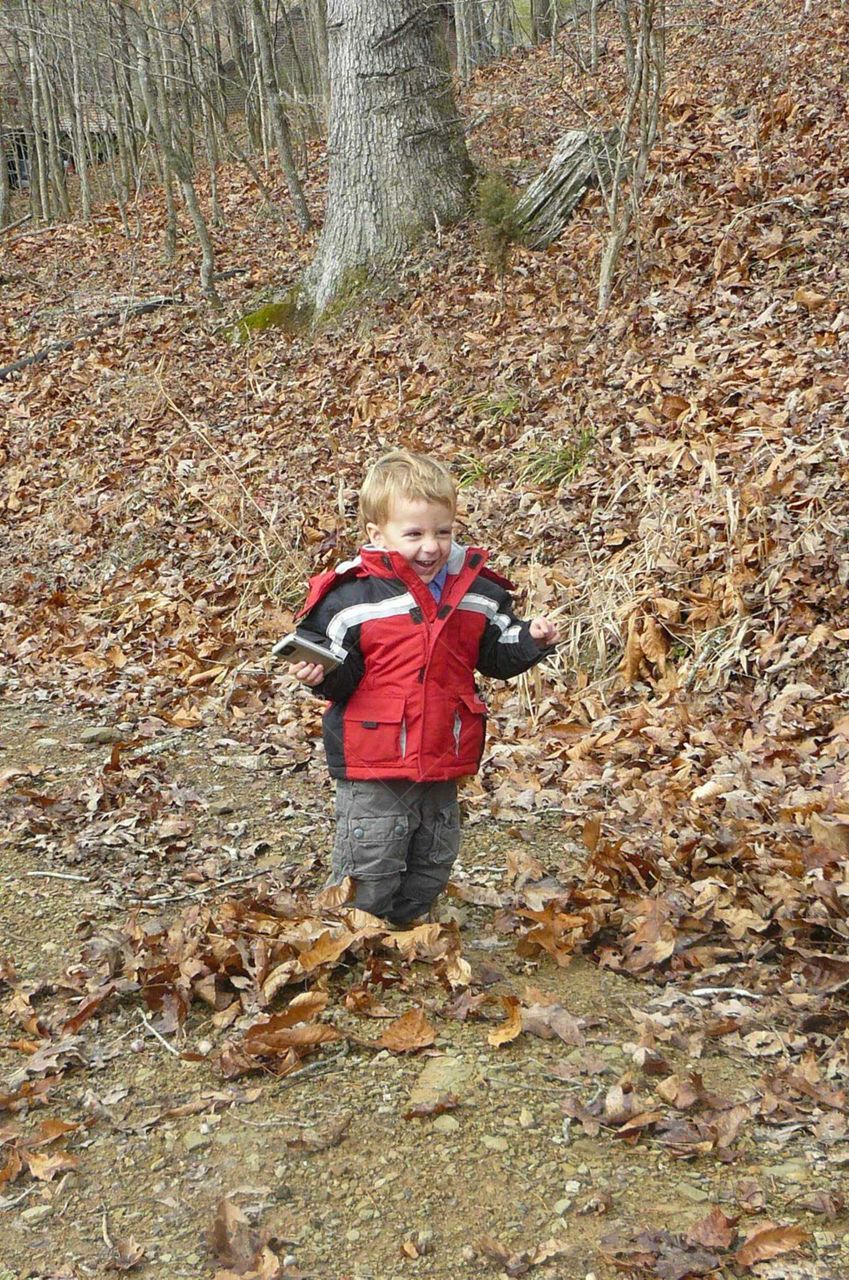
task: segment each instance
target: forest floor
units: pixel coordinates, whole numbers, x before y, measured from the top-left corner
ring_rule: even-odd
[[[425,238],[391,280],[375,281],[311,338],[269,330],[239,345],[236,321],[293,284],[316,243],[262,208],[250,179],[234,165],[219,175],[227,225],[214,231],[223,307],[212,312],[199,296],[196,247],[184,222],[175,262],[163,262],[161,192],[142,191],[126,225],[108,204],[90,222],[14,230],[0,240],[0,366],[50,347],[49,359],[1,380],[0,843],[0,1280],[77,1277],[123,1270],[159,1277],[506,1276],[846,1280],[849,1065],[849,484],[848,30],[841,3],[720,0],[670,24],[663,122],[653,174],[610,310],[597,316],[593,272],[605,241],[605,210],[592,191],[549,251],[513,248],[503,281],[491,268],[474,218]],[[347,557],[356,543],[356,491],[365,464],[395,444],[433,452],[461,483],[460,538],[491,547],[524,616],[553,611],[567,640],[555,659],[508,686],[486,685],[491,724],[482,773],[464,786],[465,851],[440,919],[397,935],[324,895],[332,803],[318,740],[319,705],[272,667],[268,649],[290,626],[308,574]],[[520,185],[542,169],[564,130],[616,108],[619,52],[610,5],[601,11],[603,74],[590,84],[565,48],[524,51],[477,73],[460,101],[476,162]],[[320,144],[309,144],[308,199],[320,219],[325,171]]]
[[[450,997],[425,964],[415,964],[382,994],[386,1016],[419,1002],[438,1032],[422,1056],[345,1045],[288,1078],[264,1074],[239,1087],[223,1085],[210,1044],[219,1037],[208,1010],[191,1012],[176,1057],[147,1027],[135,1002],[124,1001],[57,1045],[47,1108],[34,1106],[28,1135],[42,1135],[44,1113],[68,1126],[35,1152],[50,1155],[61,1145],[65,1159],[6,1195],[2,1276],[88,1276],[137,1265],[153,1278],[211,1275],[213,1227],[222,1198],[236,1205],[289,1262],[282,1274],[342,1278],[524,1274],[539,1251],[534,1273],[544,1277],[613,1276],[631,1254],[650,1259],[652,1232],[659,1275],[708,1275],[725,1260],[729,1274],[837,1280],[849,1272],[849,1235],[842,1205],[849,1151],[813,1142],[803,1125],[762,1121],[747,1128],[728,1165],[708,1139],[703,1151],[676,1146],[675,1134],[635,1144],[620,1133],[630,1090],[646,1095],[660,1080],[695,1081],[710,1113],[766,1095],[770,1073],[751,1047],[697,1033],[700,1007],[713,1007],[699,976],[665,996],[663,987],[611,972],[576,956],[561,968],[548,957],[526,959],[493,927],[491,910],[449,901],[473,979],[492,995],[519,995],[569,1010],[568,1026],[492,1046],[487,1021],[458,1019]],[[169,783],[197,807],[196,848],[254,850],[233,859],[228,871],[251,880],[229,894],[204,873],[163,846],[147,863],[150,896],[177,900],[136,908],[148,928],[190,902],[287,887],[293,861],[306,863],[315,889],[324,875],[331,817],[330,792],[317,781],[280,778],[257,761],[242,768],[216,733],[183,731],[157,756]],[[40,990],[43,1016],[62,1004],[63,973],[87,951],[85,942],[125,923],[128,907],[121,846],[75,862],[46,857],[36,843],[7,840],[2,847],[0,925],[22,989]],[[0,721],[1,765],[25,769],[32,786],[83,786],[109,762],[110,746],[84,740],[85,729],[106,732],[77,715],[35,714],[5,707]],[[481,818],[466,829],[460,878],[481,888],[503,885],[509,855],[520,849],[550,866],[580,863],[562,820],[555,814],[520,825]],[[773,1223],[762,1257],[790,1248],[781,1262],[743,1269],[730,1246],[737,1220],[744,1238]],[[660,1056],[640,1053],[643,1019],[661,1014],[674,1031]],[[0,1068],[11,1075],[20,1063],[20,1033],[7,1015],[0,1024]],[[333,975],[341,994],[362,979],[355,960]],[[600,1126],[582,1126],[580,1106],[601,1099]],[[409,1109],[454,1098],[457,1108],[413,1118]],[[757,997],[730,995],[743,1008]],[[701,1104],[685,1100],[681,1116]]]

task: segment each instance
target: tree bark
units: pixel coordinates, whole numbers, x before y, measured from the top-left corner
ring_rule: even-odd
[[[29,159],[31,194],[38,193],[37,202],[33,199],[33,211],[35,217],[42,216],[47,222],[51,220],[52,212],[48,182],[48,168],[45,147],[46,127],[42,120],[39,87],[36,41],[35,15],[28,4],[26,8],[30,102],[30,112],[32,128],[33,146],[29,148]],[[38,174],[33,176],[33,160]]]
[[[306,45],[310,69],[309,77],[317,113],[321,118],[322,123],[326,124],[329,113],[329,92],[326,0],[306,0],[304,9],[305,21]]]
[[[439,35],[438,16],[429,0],[327,0],[331,102],[328,150],[330,158],[326,220],[315,258],[303,281],[305,296],[320,314],[354,270],[394,259],[404,251],[424,227],[455,220],[465,209],[472,170],[456,108],[447,56]]]
[[[511,50],[515,43],[515,38],[513,22],[514,18],[514,0],[492,0],[491,36],[495,55],[500,56]]]
[[[457,73],[463,83],[467,83],[474,68],[491,60],[494,55],[494,47],[485,20],[480,0],[454,0],[455,27],[457,55]]]
[[[533,38],[535,43],[542,43],[552,38],[556,32],[558,20],[557,0],[531,0],[531,11]]]

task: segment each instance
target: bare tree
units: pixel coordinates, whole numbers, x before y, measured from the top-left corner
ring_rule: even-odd
[[[0,92],[0,230],[4,229],[11,220],[11,187],[9,167],[7,155],[4,151],[5,125],[3,96]]]
[[[91,195],[87,149],[85,107],[83,102],[80,69],[80,57],[78,48],[76,11],[74,5],[69,5],[67,12],[67,29],[72,71],[71,104],[73,119],[75,168],[80,182],[81,211],[84,220],[88,221],[91,215]]]
[[[458,74],[463,82],[468,81],[474,68],[491,60],[494,55],[494,48],[483,10],[481,0],[454,0],[454,9]]]
[[[553,38],[556,32],[558,21],[558,11],[557,0],[531,0],[532,39],[536,43],[542,43]]]
[[[262,0],[251,0],[254,28],[259,48],[259,69],[263,84],[263,100],[267,105],[280,163],[293,204],[298,223],[302,230],[309,230],[311,221],[292,153],[290,131],[280,100],[280,92],[272,49],[272,37]]]
[[[193,179],[193,169],[190,153],[177,143],[169,115],[164,117],[160,112],[161,103],[168,100],[163,97],[159,103],[154,93],[151,67],[154,57],[145,22],[138,21],[134,33],[136,45],[136,75],[152,131],[157,141],[165,163],[178,182],[202,252],[202,260],[200,276],[203,293],[210,301],[218,302],[214,281],[214,253],[208,229],[200,207]],[[159,84],[163,83],[163,67],[157,67]],[[149,9],[145,15],[149,24],[151,19]]]
[[[632,32],[627,5],[624,6],[627,25],[623,27],[626,56],[627,91],[619,122],[615,145],[605,151],[598,173],[610,227],[599,270],[598,305],[601,312],[606,310],[611,297],[615,272],[625,240],[637,219],[649,171],[650,158],[657,134],[665,75],[665,0],[633,0],[636,34]],[[629,35],[633,40],[633,61],[629,69]],[[624,1],[617,5],[621,22]]]

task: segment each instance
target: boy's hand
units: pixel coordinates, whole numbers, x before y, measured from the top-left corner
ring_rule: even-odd
[[[559,633],[556,624],[548,618],[538,617],[532,620],[530,624],[530,635],[541,648],[556,644],[559,640]]]
[[[310,687],[315,687],[324,679],[325,673],[323,666],[319,663],[312,663],[303,662],[288,665],[289,674]]]

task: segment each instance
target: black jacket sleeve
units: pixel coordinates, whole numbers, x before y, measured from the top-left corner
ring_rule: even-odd
[[[529,669],[554,650],[550,647],[539,647],[530,634],[530,623],[516,618],[512,611],[510,595],[500,589],[495,602],[496,607],[487,619],[487,625],[481,638],[477,665],[477,669],[484,675],[504,679],[514,677]]]
[[[361,681],[364,673],[364,661],[358,644],[359,628],[354,628],[346,632],[344,642],[334,643],[328,637],[327,631],[338,609],[332,592],[312,609],[298,624],[296,630],[298,635],[333,650],[339,656],[346,655],[341,665],[328,673],[320,684],[311,687],[311,691],[318,696],[340,704],[348,700]]]

